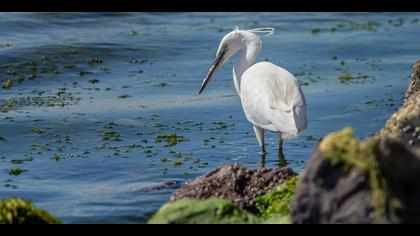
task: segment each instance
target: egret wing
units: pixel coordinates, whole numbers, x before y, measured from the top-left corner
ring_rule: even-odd
[[[241,97],[246,115],[249,121],[255,125],[273,131],[278,131],[287,134],[293,135],[299,132],[306,122],[300,122],[300,114],[304,114],[299,110],[304,104],[304,99],[299,87],[297,79],[287,71],[271,63],[262,62],[256,64],[252,67],[243,75],[241,85]]]

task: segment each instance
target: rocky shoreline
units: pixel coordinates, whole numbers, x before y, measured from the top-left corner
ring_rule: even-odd
[[[174,193],[169,203],[165,204],[152,218],[149,223],[352,223],[420,223],[420,185],[418,181],[420,173],[420,60],[414,64],[412,78],[404,99],[404,103],[396,113],[390,117],[385,126],[376,136],[362,142],[355,138],[353,128],[348,128],[329,134],[320,142],[300,176],[287,168],[251,170],[236,164],[223,166],[183,186]]]

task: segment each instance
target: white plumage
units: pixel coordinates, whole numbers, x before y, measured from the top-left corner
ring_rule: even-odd
[[[223,65],[231,56],[237,52],[241,53],[233,68],[233,78],[235,88],[240,98],[244,112],[248,121],[253,124],[255,133],[260,145],[262,154],[265,155],[264,134],[265,130],[274,132],[279,134],[279,150],[282,156],[282,144],[284,139],[290,138],[294,137],[307,127],[306,106],[305,98],[296,78],[286,70],[269,62],[261,62],[254,64],[255,59],[259,55],[262,46],[262,42],[260,38],[256,33],[264,33],[273,34],[274,28],[260,28],[251,30],[241,30],[237,29],[225,35],[221,42],[216,55],[216,60],[203,81],[199,94],[203,91],[215,71]]]
[[[247,118],[253,125],[269,131],[282,133],[283,138],[292,137],[296,135],[301,131],[306,128],[306,104],[304,96],[299,87],[297,79],[287,71],[280,67],[268,62],[260,62],[252,66],[244,72],[241,79],[240,96],[244,112]]]

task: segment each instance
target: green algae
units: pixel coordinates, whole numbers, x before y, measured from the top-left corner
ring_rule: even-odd
[[[24,172],[28,171],[27,170],[23,170],[19,168],[15,168],[13,169],[9,169],[8,173],[10,174],[8,175],[18,176]]]
[[[258,223],[261,221],[257,217],[233,205],[233,203],[228,200],[213,198],[205,200],[182,199],[178,201],[167,203],[150,219],[149,224],[235,224],[254,223]]]
[[[359,30],[369,32],[376,32],[378,27],[382,25],[384,25],[383,24],[376,21],[369,20],[365,22],[346,21],[342,21],[332,27],[320,28],[312,28],[310,32],[314,35],[327,32],[332,33],[334,33],[344,31],[354,31]],[[400,24],[400,20],[392,21],[390,19],[389,23],[394,26]]]
[[[54,93],[50,95],[46,96],[41,96],[45,93],[43,91],[36,93],[40,95],[40,96],[31,96],[12,98],[7,99],[0,102],[0,110],[7,112],[11,109],[17,109],[23,107],[29,106],[36,107],[52,107],[56,106],[63,107],[69,105],[74,105],[78,103],[81,99],[72,95],[72,93],[66,92],[64,88],[60,88]]]
[[[378,26],[381,26],[381,23],[374,21],[368,20],[370,21],[364,22],[358,22],[348,21],[337,24],[337,28],[341,29],[354,30],[361,30],[369,32],[376,32]]]
[[[353,80],[354,79],[351,75],[347,74],[344,74],[339,77],[339,81],[342,83],[347,83]]]
[[[29,162],[33,161],[33,158],[32,157],[28,157],[24,159],[14,159],[10,161],[12,164],[21,164],[25,162]]]
[[[102,134],[102,140],[105,141],[121,141],[122,139],[121,140],[121,136],[117,131],[111,130],[113,131],[107,131]]]
[[[225,122],[221,121],[217,121],[219,122],[214,122],[212,123],[216,126],[215,128],[216,130],[227,129],[228,127],[228,126]]]
[[[32,202],[17,198],[8,199],[0,200],[0,224],[60,224],[59,220],[47,212],[43,210],[39,209],[34,206]]]
[[[129,95],[121,95],[117,97],[120,99],[125,99],[131,96]]]
[[[314,34],[319,34],[321,31],[321,29],[317,28],[315,28],[311,30],[311,33]]]
[[[58,161],[62,158],[58,155],[54,155],[51,159],[56,160],[54,161]]]
[[[184,164],[182,163],[184,162],[178,161],[176,161],[173,163],[174,167],[178,167]]]
[[[161,87],[163,88],[169,85],[165,82],[162,82],[157,85],[155,86],[157,87]]]
[[[15,164],[22,164],[24,161],[23,160],[15,159],[10,161],[12,162],[10,163]]]
[[[16,78],[16,82],[19,84],[23,82],[24,80],[25,82],[25,76],[24,75],[20,75]]]
[[[180,158],[184,155],[180,152],[176,151],[171,150],[173,151],[170,151],[170,155],[171,154],[178,158]]]
[[[170,162],[170,159],[166,158],[160,158],[160,162],[163,163]]]
[[[92,79],[87,82],[94,84],[101,82],[99,81],[101,80],[96,79]]]
[[[133,36],[137,36],[139,34],[138,31],[134,30],[131,30],[131,35]]]
[[[306,141],[311,141],[316,139],[311,135],[307,136],[303,139]]]
[[[97,57],[96,57],[92,59],[91,59],[88,64],[93,65],[102,64],[103,62],[103,60]]]
[[[286,219],[290,219],[291,209],[291,202],[293,198],[295,191],[296,185],[298,181],[298,176],[296,176],[291,178],[286,181],[280,186],[275,188],[269,192],[261,196],[257,197],[254,201],[257,208],[260,212],[261,216],[266,220],[273,218],[282,218],[282,220]],[[289,222],[288,220],[284,222]]]
[[[3,82],[2,83],[2,88],[5,89],[10,89],[13,85],[13,81],[11,80],[7,80]]]
[[[68,69],[75,68],[75,65],[73,64],[63,64],[63,68]]]
[[[175,133],[171,133],[173,134],[163,135],[158,135],[155,139],[155,143],[159,144],[160,143],[164,142],[167,143],[163,146],[167,147],[174,146],[182,142],[186,141],[186,138],[183,136],[178,135]]]
[[[32,128],[31,131],[35,133],[41,134],[45,133],[42,129],[38,128]]]

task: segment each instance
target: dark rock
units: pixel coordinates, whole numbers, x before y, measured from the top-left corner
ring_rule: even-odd
[[[358,142],[348,128],[340,132],[330,134],[321,142],[301,176],[297,186],[292,205],[292,223],[420,223],[420,181],[420,154],[416,149],[409,146],[401,140],[382,138],[384,139],[371,139],[365,142]]]
[[[373,217],[374,207],[371,200],[372,198],[371,193],[365,172],[357,168],[352,168],[346,171],[342,164],[333,166],[331,163],[318,148],[313,155],[310,161],[301,176],[297,186],[292,205],[292,223],[308,223],[312,224],[319,223],[369,223],[373,221]]]
[[[162,190],[168,188],[169,188],[178,184],[179,183],[175,180],[169,180],[171,181],[167,181],[161,184],[150,186],[143,188],[142,191],[147,192]]]
[[[418,181],[420,178],[420,153],[417,149],[411,148],[406,144],[400,140],[386,139],[379,141],[378,150],[379,160],[380,167],[389,186],[389,198],[393,199],[393,202],[390,202],[389,211],[389,216],[392,222],[399,223],[420,223],[420,182]]]
[[[286,180],[296,175],[298,175],[289,168],[267,169],[263,168],[259,169],[248,169],[238,164],[234,164],[232,165],[225,165],[203,176],[198,177],[196,180],[183,186],[174,193],[171,198],[171,201],[175,201],[183,198],[204,199],[208,199],[212,197],[216,197],[231,200],[235,205],[252,212],[256,210],[253,201],[256,197],[264,194],[275,187],[280,185]]]
[[[415,97],[417,98],[412,98],[412,100],[401,107],[398,112],[391,116],[387,122],[384,128],[379,132],[378,137],[381,139],[386,138],[399,139],[409,145],[418,149],[420,149],[420,96]]]

